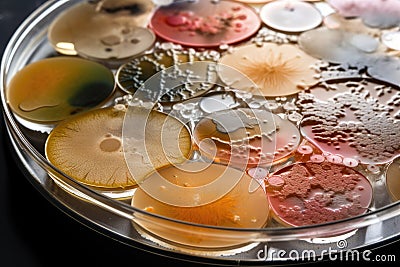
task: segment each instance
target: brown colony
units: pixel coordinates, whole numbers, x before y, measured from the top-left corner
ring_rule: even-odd
[[[126,111],[125,106],[117,105],[119,106],[100,109],[78,115],[59,124],[50,134],[46,143],[46,157],[52,164],[64,173],[74,179],[84,184],[98,188],[109,189],[125,189],[136,185],[139,178],[130,171],[126,162],[124,154],[131,151],[140,150],[142,147],[129,147],[123,144],[123,128]],[[158,159],[153,163],[155,167],[159,167],[169,164],[169,160],[174,161],[182,161],[185,159],[179,158],[171,159],[167,157],[160,157],[163,153],[162,147],[159,139],[147,139],[148,145],[154,148],[148,154],[150,159]],[[167,151],[164,153],[174,153],[177,149],[181,149],[181,155],[188,157],[191,150],[190,134],[186,129],[178,120],[171,119],[166,123],[175,126],[179,130],[181,146],[173,151]],[[163,125],[157,123],[164,120],[168,116],[162,112],[151,111],[149,116],[159,118],[153,124],[151,120],[146,126],[147,130],[160,134]],[[145,163],[134,165],[140,168]],[[174,137],[174,132],[170,134]]]

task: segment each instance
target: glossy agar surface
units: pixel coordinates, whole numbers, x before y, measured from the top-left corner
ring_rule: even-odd
[[[204,0],[206,1],[183,2],[179,2],[166,6],[158,8],[151,19],[150,26],[158,36],[168,41],[174,42],[182,45],[196,47],[217,47],[223,44],[233,44],[245,40],[255,33],[261,25],[260,19],[254,9],[238,2],[225,0],[217,1]]]
[[[249,185],[252,178],[238,170],[226,166],[201,162],[188,162],[181,165],[171,166],[159,169],[149,176],[146,181],[156,178],[155,176],[159,176],[173,184],[181,187],[182,193],[180,194],[182,198],[188,198],[190,203],[185,203],[190,206],[181,206],[169,205],[148,194],[139,187],[134,194],[132,201],[133,206],[148,212],[156,214],[181,221],[191,222],[197,224],[217,226],[222,226],[230,228],[258,228],[262,227],[266,224],[269,212],[269,208],[265,193],[260,186],[255,192],[249,192]],[[196,244],[201,246],[216,247],[223,245],[232,245],[236,244],[228,239],[224,242],[218,238],[206,240],[197,235],[195,231],[190,234],[183,235],[178,231],[174,233],[167,233],[150,225],[142,224],[142,226],[157,235],[158,234],[173,241],[190,245]],[[211,185],[220,179],[233,179],[237,180],[231,189],[216,184]],[[211,197],[212,201],[206,204],[201,204],[193,206],[192,202],[201,199]],[[163,196],[166,201],[175,201],[170,198],[176,198],[176,194],[171,194],[164,192]],[[169,191],[167,189],[161,188],[159,184],[155,183],[153,190]],[[182,226],[182,229],[194,230],[195,228],[187,226]],[[245,243],[249,240],[244,239],[235,241],[241,243]],[[194,195],[191,189],[198,190]],[[202,187],[211,186],[211,187],[203,190]],[[209,229],[210,233],[216,230]]]
[[[50,134],[46,143],[46,157],[52,164],[71,177],[85,184],[99,188],[112,189],[124,189],[137,184],[152,169],[166,165],[170,162],[181,162],[191,153],[191,142],[189,134],[179,121],[170,118],[165,114],[154,111],[149,113],[149,122],[144,126],[146,131],[151,133],[146,140],[149,149],[144,151],[138,136],[134,139],[127,136],[127,126],[123,126],[127,116],[126,107],[119,105],[110,108],[99,109],[76,116],[59,124]],[[171,147],[162,147],[160,138],[151,138],[151,135],[161,135],[163,127],[175,127],[180,137],[180,146],[173,151],[167,150]],[[141,156],[146,155],[146,161],[136,161],[130,165],[129,160]],[[141,171],[134,173],[129,169],[132,165]],[[179,150],[182,154],[178,155],[175,151]],[[147,165],[150,164],[150,170]],[[125,129],[125,137],[123,135]]]
[[[318,10],[311,4],[301,1],[280,0],[282,1],[274,1],[263,6],[260,11],[260,16],[263,22],[270,27],[281,31],[288,32],[300,32],[312,29],[320,25],[322,21],[322,16]]]
[[[264,110],[238,109],[216,112],[202,119],[196,126],[194,133],[194,139],[201,152],[211,159],[236,166],[252,166],[270,164],[273,162],[279,161],[290,155],[296,148],[300,141],[300,134],[296,126],[289,121],[281,119],[279,116]]]
[[[54,57],[40,60],[29,64],[14,75],[7,88],[7,95],[8,101],[12,109],[17,115],[26,120],[37,123],[49,124],[61,121],[81,112],[98,107],[106,101],[111,96],[114,91],[115,83],[113,73],[107,68],[100,64],[84,59],[72,57]]]
[[[97,4],[88,2],[77,4],[62,13],[51,23],[48,34],[49,40],[55,50],[62,54],[71,55],[79,55],[93,59],[102,61],[107,60],[121,60],[129,58],[139,54],[150,48],[153,44],[155,40],[155,36],[153,32],[147,28],[147,24],[153,9],[153,2],[145,0],[127,0],[125,1],[101,1]]]
[[[327,162],[317,163],[312,162],[295,164],[284,168],[271,175],[268,179],[275,180],[269,188],[267,192],[271,207],[277,219],[288,225],[295,226],[318,224],[352,217],[366,212],[372,200],[372,186],[366,177],[348,167]]]
[[[323,151],[355,159],[360,162],[368,164],[378,164],[387,163],[400,153],[400,147],[397,141],[400,137],[399,107],[397,103],[400,99],[400,94],[398,90],[387,85],[379,84],[369,80],[356,80],[354,81],[345,81],[334,83],[327,87],[318,86],[305,93],[300,94],[298,104],[302,110],[303,118],[301,125],[301,130],[304,136]]]
[[[318,82],[315,76],[316,72],[312,67],[318,60],[308,55],[294,45],[286,44],[281,44],[267,43],[260,46],[253,44],[238,47],[231,52],[221,57],[219,63],[232,67],[245,75],[254,82],[257,88],[251,88],[247,82],[242,79],[238,79],[237,75],[230,73],[230,69],[223,68],[220,72],[221,79],[235,88],[245,91],[250,91],[256,95],[262,95],[267,97],[291,95],[297,93],[303,89],[311,86]]]

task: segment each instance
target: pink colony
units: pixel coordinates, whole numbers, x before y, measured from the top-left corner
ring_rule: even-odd
[[[276,215],[286,223],[294,226],[309,225],[333,221],[351,217],[364,213],[372,199],[372,187],[367,179],[361,174],[346,166],[327,162],[319,163],[314,163],[311,162],[302,164],[294,164],[285,168],[270,177],[275,179],[283,181],[283,186],[271,188],[267,191],[270,203]]]

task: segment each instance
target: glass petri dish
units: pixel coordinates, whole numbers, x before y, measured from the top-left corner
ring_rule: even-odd
[[[264,265],[276,259],[267,252],[282,250],[286,252],[282,259],[290,259],[289,251],[296,251],[301,255],[312,250],[317,257],[323,255],[328,249],[353,250],[361,249],[398,236],[400,232],[400,214],[399,203],[391,200],[385,184],[385,165],[364,166],[360,164],[354,164],[363,174],[367,176],[373,187],[373,201],[365,214],[327,223],[295,227],[286,227],[271,220],[263,228],[240,228],[205,225],[168,218],[130,205],[130,201],[111,198],[73,179],[47,161],[42,147],[46,138],[45,133],[39,133],[25,127],[19,123],[9,105],[7,97],[8,84],[14,75],[26,65],[44,58],[58,56],[48,42],[47,33],[50,24],[60,14],[81,1],[73,0],[71,1],[48,1],[34,12],[22,23],[9,42],[2,59],[0,76],[2,109],[6,124],[8,134],[21,167],[32,184],[52,202],[83,223],[130,246],[137,247],[156,253],[204,263]],[[260,107],[274,107],[274,111],[284,116],[296,113],[296,109],[286,103],[294,103],[295,97],[276,97],[272,99],[256,99]],[[194,242],[186,244],[167,239],[171,232],[184,236],[188,235],[207,240],[223,241],[223,245],[210,248],[199,246]],[[298,160],[306,160],[309,156],[304,150],[302,155],[296,155],[283,164]],[[253,101],[251,94],[239,99],[236,91],[235,98],[240,105],[249,100]],[[341,162],[339,158],[334,155],[323,154],[319,156]],[[115,102],[121,102],[120,93],[115,95]],[[233,88],[219,88],[218,90],[230,90]],[[278,167],[274,166],[273,171]]]

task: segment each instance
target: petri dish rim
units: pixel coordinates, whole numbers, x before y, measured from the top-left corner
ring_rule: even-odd
[[[254,234],[253,242],[288,241],[313,238],[346,230],[354,230],[370,226],[374,224],[400,216],[399,202],[394,202],[365,214],[342,220],[323,224],[303,226],[292,228],[283,227],[256,229],[249,228],[243,229],[236,229],[192,224],[148,213],[137,209],[125,203],[107,197],[75,181],[50,164],[40,152],[30,143],[18,124],[8,105],[5,95],[6,85],[10,75],[26,63],[26,59],[22,60],[20,56],[26,54],[28,49],[32,53],[31,48],[39,45],[44,37],[45,28],[48,24],[49,17],[53,16],[69,5],[79,2],[79,0],[63,1],[51,0],[42,5],[35,11],[21,24],[8,43],[1,62],[0,77],[2,113],[6,122],[6,127],[10,138],[21,158],[21,152],[25,153],[48,174],[53,174],[60,182],[65,184],[77,192],[85,199],[122,218],[131,220],[135,213],[139,213],[149,220],[155,218],[179,224],[198,227],[202,229],[215,229],[228,233],[232,231],[243,234]],[[69,211],[78,215],[82,220],[86,219],[95,225],[100,225],[93,219],[77,211],[70,207],[64,206]],[[115,233],[115,229],[100,226],[105,233]],[[138,242],[147,247],[148,243],[138,238],[133,242]],[[47,191],[46,185],[39,181],[42,190]],[[58,199],[53,198],[54,202],[63,203]]]

